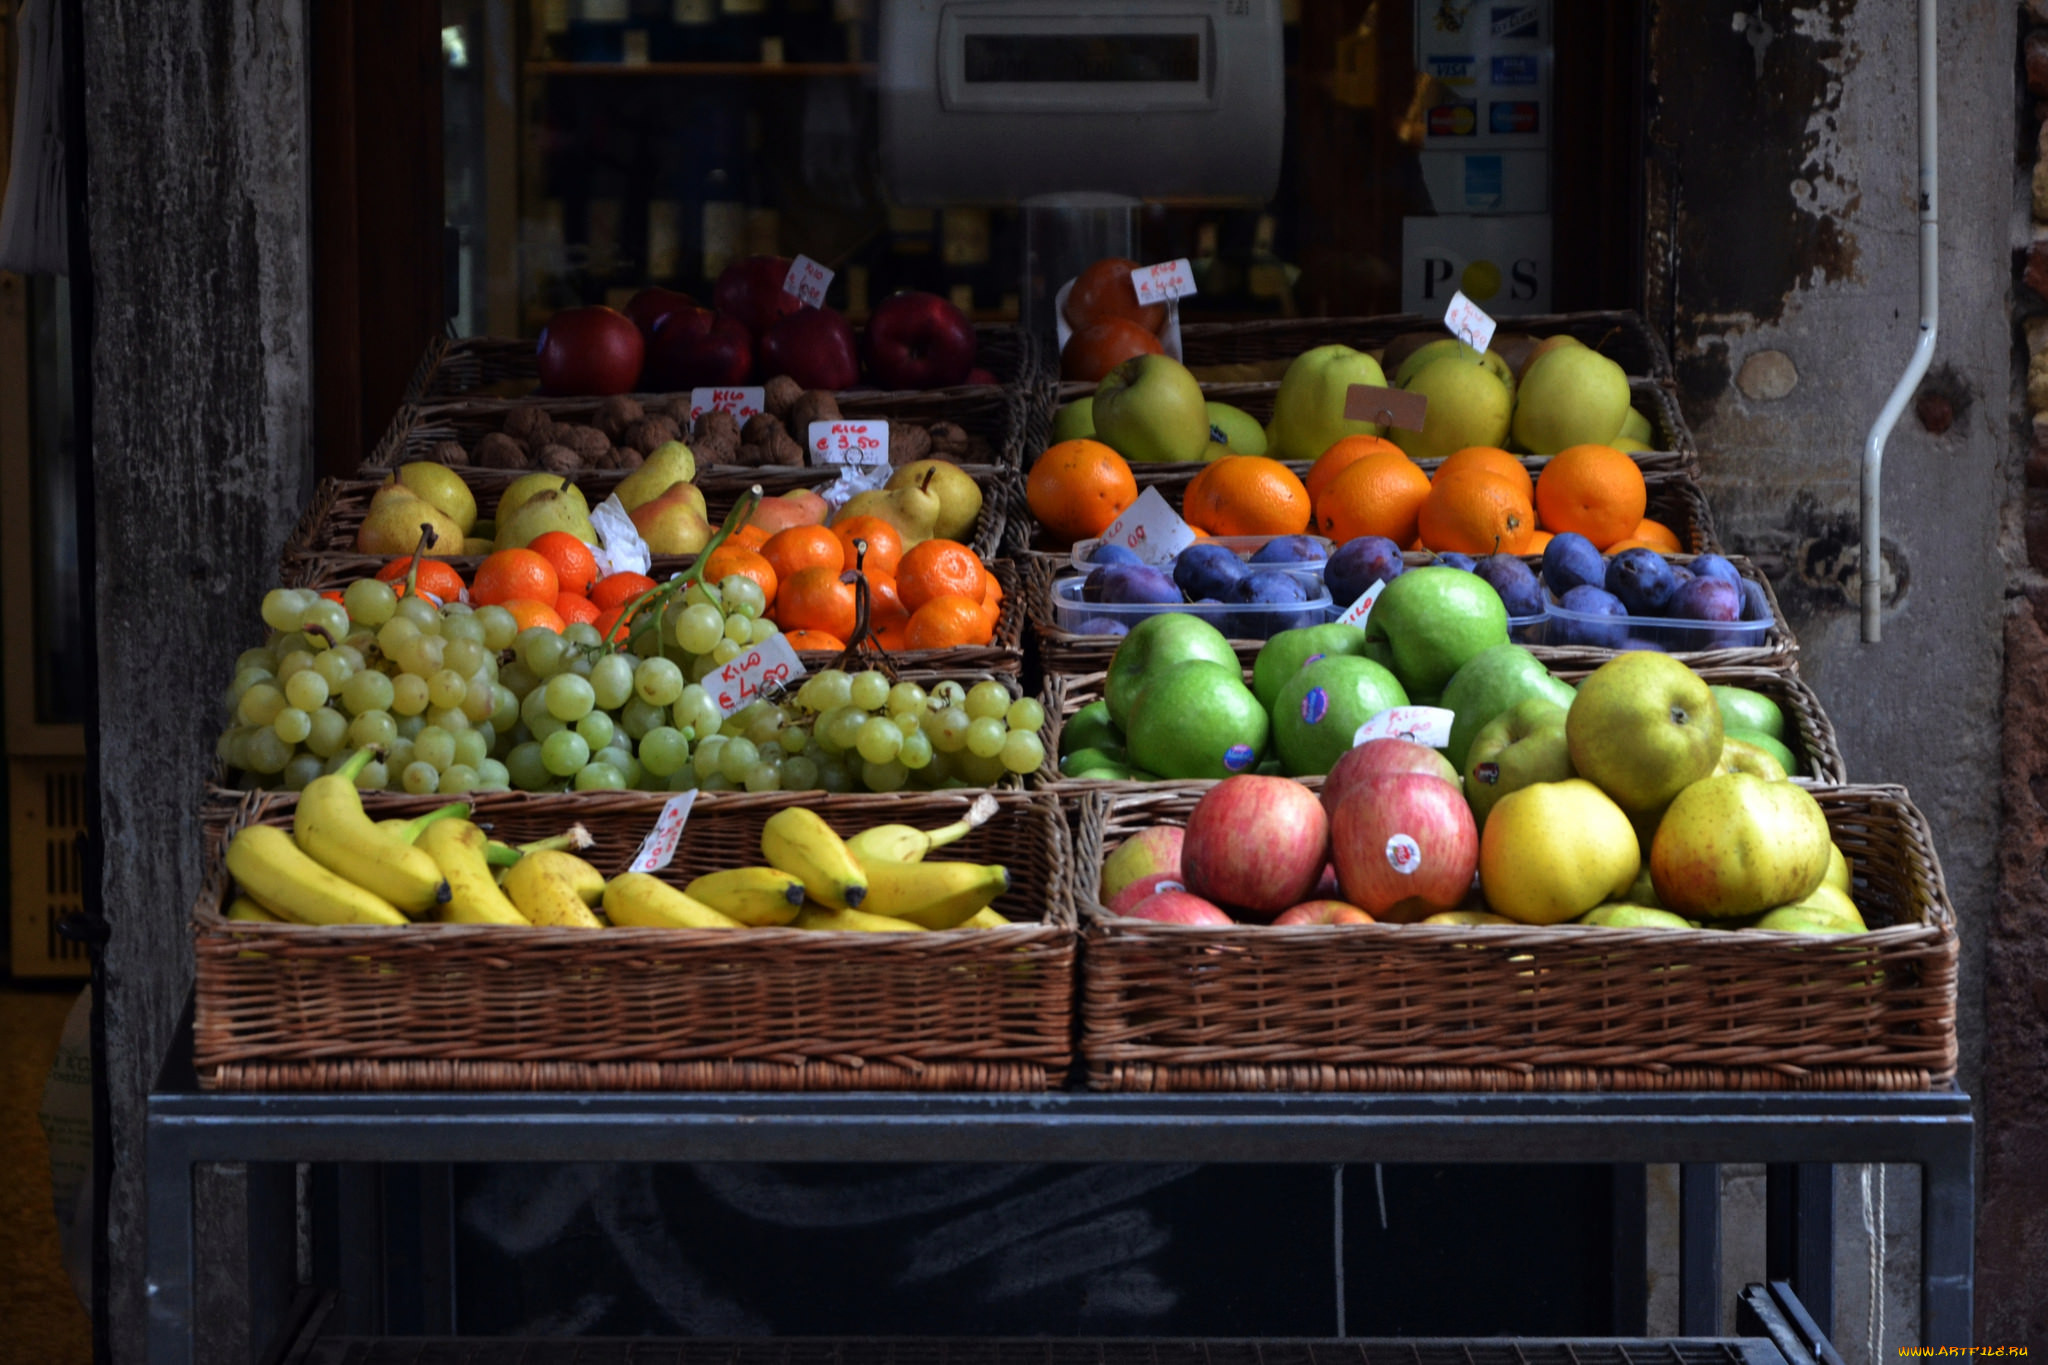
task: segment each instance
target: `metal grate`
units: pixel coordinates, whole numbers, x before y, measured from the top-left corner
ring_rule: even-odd
[[[1355,1341],[854,1339],[674,1340],[326,1339],[313,1342],[290,1365],[1783,1365],[1783,1356],[1766,1340],[1574,1340],[1499,1338],[1463,1340]]]
[[[9,758],[12,885],[11,970],[20,977],[84,977],[90,965],[84,946],[60,934],[58,926],[66,916],[82,910],[82,863],[80,842],[84,836],[84,762],[83,758]]]

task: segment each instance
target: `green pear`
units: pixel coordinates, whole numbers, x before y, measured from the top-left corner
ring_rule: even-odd
[[[1769,755],[1787,775],[1798,773],[1800,765],[1798,758],[1790,748],[1779,739],[1754,731],[1724,726],[1724,739],[1738,740]]]
[[[551,531],[563,531],[589,544],[598,544],[598,538],[587,511],[578,499],[556,490],[543,490],[522,503],[509,519],[501,519],[494,547],[500,549],[525,547],[541,535]]]
[[[1444,687],[1438,705],[1455,713],[1445,753],[1453,765],[1464,770],[1468,750],[1483,727],[1526,700],[1539,698],[1555,705],[1559,724],[1577,695],[1571,685],[1551,675],[1540,659],[1523,646],[1506,643],[1489,646],[1464,664]]]
[[[1525,349],[1519,362],[1515,367],[1515,376],[1518,384],[1526,378],[1535,361],[1543,355],[1562,347],[1576,347],[1584,345],[1577,338],[1567,333],[1559,333],[1540,340]]]
[[[434,542],[426,551],[431,556],[450,556],[462,553],[463,533],[456,521],[441,509],[399,483],[387,483],[373,497],[357,533],[356,548],[359,553],[380,556],[410,555],[420,546],[423,525],[433,528]]]
[[[1812,795],[1796,784],[1741,773],[1710,776],[1679,791],[1660,822],[1652,845],[1651,867],[1658,896],[1667,908],[1695,918],[1736,918],[1800,902],[1821,885],[1827,869],[1831,839],[1826,817]]]
[[[1566,708],[1547,698],[1535,697],[1522,701],[1481,728],[1470,743],[1462,773],[1464,790],[1476,822],[1482,830],[1493,807],[1505,796],[1539,782],[1564,782],[1574,777],[1565,730]]]
[[[1097,438],[1129,462],[1190,462],[1200,460],[1210,440],[1209,416],[1199,383],[1183,364],[1161,354],[1146,354],[1128,359],[1105,375],[1097,387],[1092,408]]]
[[[1783,781],[1787,779],[1787,771],[1775,756],[1760,746],[1724,732],[1723,745],[1717,771],[1728,773],[1748,773],[1770,781]]]
[[[1837,919],[1852,925],[1859,931],[1868,929],[1859,908],[1849,894],[1829,884],[1824,880],[1822,884],[1789,908]]]
[[[1618,899],[1626,903],[1662,909],[1661,903],[1657,898],[1654,887],[1654,882],[1646,860],[1634,883]]]
[[[1467,362],[1484,366],[1499,379],[1511,397],[1516,387],[1515,372],[1504,357],[1491,349],[1483,353],[1454,338],[1440,338],[1413,352],[1392,374],[1391,384],[1397,388],[1408,389],[1423,370],[1443,359],[1461,358]]]
[[[1772,909],[1744,928],[1748,930],[1759,930],[1814,935],[1846,935],[1865,931],[1838,918],[1795,906]]]
[[[1833,887],[1846,895],[1852,892],[1852,878],[1851,869],[1847,859],[1838,845],[1831,842],[1828,866],[1823,879],[1824,884]]]
[[[1619,437],[1636,442],[1646,448],[1651,448],[1651,443],[1654,439],[1654,432],[1649,418],[1639,410],[1631,406],[1624,418]]]
[[[1601,904],[1579,918],[1576,922],[1588,926],[1629,929],[1648,928],[1673,929],[1689,929],[1695,927],[1690,921],[1665,910],[1619,901]]]
[[[1337,441],[1349,435],[1381,435],[1382,429],[1377,423],[1347,420],[1344,415],[1349,388],[1355,385],[1387,387],[1386,378],[1378,362],[1369,355],[1338,343],[1305,351],[1290,364],[1276,394],[1274,413],[1270,426],[1268,454],[1280,460],[1313,461]]]
[[[615,491],[623,507],[629,512],[664,492],[674,484],[693,480],[697,468],[693,452],[680,441],[670,441],[660,446],[636,469],[622,480]]]
[[[1058,408],[1054,415],[1051,430],[1051,441],[1057,443],[1071,440],[1094,438],[1096,433],[1093,411],[1093,396],[1077,399]]]
[[[940,460],[923,460],[902,466],[890,478],[884,488],[893,491],[912,486],[927,490],[939,501],[930,536],[965,543],[971,540],[983,503],[983,492],[972,476],[955,464]]]
[[[1211,401],[1205,404],[1210,426],[1210,443],[1227,447],[1228,453],[1252,456],[1267,454],[1266,432],[1256,419],[1241,409],[1226,403]]]
[[[394,477],[395,482],[403,485],[441,510],[457,524],[465,537],[473,533],[478,510],[474,495],[459,473],[444,464],[421,460],[401,466]]]
[[[1556,924],[1575,918],[1625,892],[1640,871],[1639,844],[1626,816],[1604,792],[1583,779],[1531,784],[1500,799],[1492,808],[1480,840],[1480,885],[1492,910],[1524,924]]]
[[[629,516],[651,553],[658,555],[693,555],[702,552],[714,531],[705,514],[702,493],[688,482],[677,482],[655,497],[643,501],[629,511]]]
[[[1557,347],[1532,358],[1517,392],[1511,430],[1516,440],[1533,453],[1552,454],[1575,445],[1606,443],[1619,433],[1630,406],[1628,380],[1622,366],[1582,345]]]
[[[569,478],[550,472],[541,471],[523,475],[508,486],[500,498],[494,513],[494,527],[505,525],[529,498],[544,490],[558,491],[569,497],[588,514],[588,504],[582,491]]]
[[[1450,339],[1443,330],[1400,333],[1373,355],[1384,373],[1391,376],[1397,374],[1407,359],[1420,349]]]
[[[1429,399],[1422,431],[1395,428],[1389,438],[1414,460],[1439,459],[1470,446],[1499,447],[1507,440],[1513,406],[1512,391],[1491,366],[1473,361],[1469,346],[1460,354],[1448,354],[1423,365],[1403,388]]]
[[[834,517],[834,523],[864,515],[875,516],[895,527],[901,537],[906,550],[935,537],[935,528],[942,511],[940,498],[929,488],[935,477],[929,472],[917,482],[854,494]]]
[[[1635,650],[1610,659],[1579,685],[1566,721],[1572,758],[1576,771],[1608,793],[1624,810],[1635,813],[1656,811],[1718,768],[1724,736],[1720,713],[1707,684],[1685,664],[1662,653]]]

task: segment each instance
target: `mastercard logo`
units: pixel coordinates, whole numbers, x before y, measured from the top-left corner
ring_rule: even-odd
[[[1429,112],[1427,122],[1429,134],[1433,136],[1469,136],[1475,132],[1477,124],[1476,110],[1471,105],[1451,105],[1432,108]]]

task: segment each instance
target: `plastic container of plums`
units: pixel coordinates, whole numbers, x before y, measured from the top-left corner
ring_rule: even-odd
[[[1118,601],[1088,599],[1090,577],[1068,576],[1055,579],[1051,585],[1053,616],[1058,629],[1080,635],[1121,636],[1150,616],[1171,612],[1193,615],[1211,623],[1229,639],[1250,640],[1265,639],[1284,630],[1319,624],[1330,617],[1331,597],[1316,576],[1288,572],[1275,565],[1254,573],[1266,581],[1253,586],[1277,594],[1281,600],[1187,600],[1183,589],[1178,600]],[[1163,584],[1147,579],[1139,585],[1157,589],[1152,595],[1164,600],[1173,580],[1166,579]],[[1105,572],[1111,574],[1131,566],[1110,566]],[[1099,582],[1092,591],[1100,593],[1104,585]],[[1298,591],[1299,599],[1287,596]]]
[[[1281,536],[1220,536],[1198,543],[1219,545],[1229,549],[1248,564],[1300,572],[1311,572],[1318,578],[1335,547],[1332,541],[1324,537],[1307,535]],[[1085,539],[1072,546],[1070,561],[1073,567],[1085,573],[1109,561],[1096,556],[1104,543],[1098,539]],[[1120,559],[1128,552],[1111,550]],[[1136,562],[1135,554],[1124,562]]]

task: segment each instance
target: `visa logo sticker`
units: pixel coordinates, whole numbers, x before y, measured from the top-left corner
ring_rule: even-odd
[[[1531,5],[1496,6],[1490,7],[1491,33],[1494,38],[1524,38],[1533,39],[1539,36],[1540,7]]]
[[[1492,134],[1533,134],[1539,130],[1539,104],[1533,101],[1495,102],[1489,105],[1489,129]]]
[[[1475,109],[1469,105],[1449,105],[1432,108],[1427,115],[1428,134],[1432,136],[1471,136],[1476,130],[1477,122]]]
[[[1476,59],[1471,55],[1432,55],[1427,58],[1428,74],[1444,83],[1454,85],[1471,84],[1475,76]]]
[[[1508,55],[1491,57],[1491,85],[1500,86],[1535,85],[1539,80],[1539,62],[1534,55]]]

